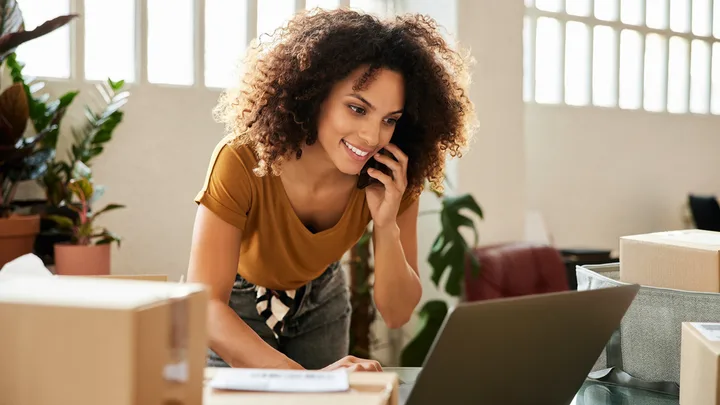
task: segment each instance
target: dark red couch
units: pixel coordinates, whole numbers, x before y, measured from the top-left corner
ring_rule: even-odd
[[[481,267],[478,277],[473,276],[471,269],[470,260],[466,262],[465,281],[465,301],[472,301],[564,291],[569,289],[565,264],[558,250],[550,246],[521,242],[516,242],[476,248],[473,252],[474,256],[479,260]]]

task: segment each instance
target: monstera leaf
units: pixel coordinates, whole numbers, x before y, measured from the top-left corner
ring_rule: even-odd
[[[445,291],[452,296],[459,296],[462,289],[462,282],[465,273],[466,259],[470,261],[475,275],[479,270],[480,264],[474,256],[470,254],[471,250],[479,241],[479,235],[472,218],[465,215],[461,210],[467,210],[483,219],[483,212],[471,194],[464,194],[456,197],[444,197],[442,201],[442,208],[440,212],[441,231],[437,236],[432,246],[428,261],[432,268],[431,280],[439,289],[441,279],[448,270],[449,272],[445,286]],[[467,243],[461,232],[462,227],[470,229],[474,236],[474,242],[472,246]]]
[[[45,35],[67,24],[79,15],[74,14],[57,17],[47,21],[30,31],[25,31],[23,16],[16,0],[0,0],[0,63],[20,45],[29,41]]]

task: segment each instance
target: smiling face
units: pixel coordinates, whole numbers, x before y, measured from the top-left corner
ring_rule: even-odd
[[[338,170],[346,174],[357,175],[371,157],[390,142],[397,122],[401,115],[404,102],[404,81],[401,74],[387,69],[379,69],[363,89],[353,90],[354,85],[368,67],[361,67],[352,72],[348,77],[335,84],[320,109],[318,120],[318,142],[322,147]]]

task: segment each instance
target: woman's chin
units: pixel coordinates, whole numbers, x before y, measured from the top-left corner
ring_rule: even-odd
[[[350,159],[346,155],[342,155],[336,156],[333,160],[336,167],[341,173],[349,175],[358,175],[361,171],[363,167],[367,160],[359,161],[360,160]]]
[[[336,166],[339,171],[344,174],[354,176],[359,175],[362,169],[362,167],[355,167],[343,166],[345,167]]]

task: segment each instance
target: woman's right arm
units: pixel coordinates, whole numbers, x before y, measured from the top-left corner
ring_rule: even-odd
[[[188,282],[203,283],[209,290],[208,321],[209,347],[232,367],[259,368],[302,369],[301,366],[270,346],[251,329],[228,305],[237,270],[242,230],[226,222],[203,205],[199,204],[195,219],[187,278]]]

